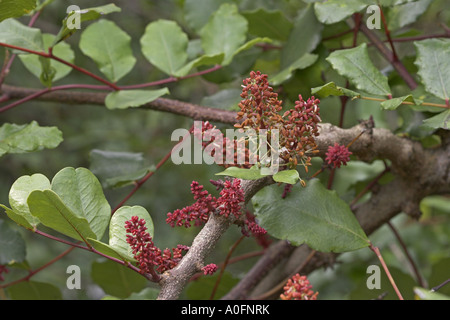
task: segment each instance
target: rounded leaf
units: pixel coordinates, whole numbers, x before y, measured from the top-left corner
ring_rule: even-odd
[[[307,187],[294,186],[292,191],[286,198],[282,199],[283,188],[274,185],[264,188],[252,198],[256,216],[261,226],[266,229],[268,233],[277,238],[289,240],[294,245],[306,244],[317,251],[328,252],[342,252],[355,250],[369,245],[369,241],[349,207],[344,201],[340,199],[335,191],[327,190],[317,178],[307,182]]]

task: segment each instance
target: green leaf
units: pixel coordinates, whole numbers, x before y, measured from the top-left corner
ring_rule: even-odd
[[[194,31],[198,31],[205,25],[212,14],[225,2],[232,2],[225,0],[185,0],[183,9],[186,22],[190,28],[194,29]]]
[[[41,222],[31,214],[28,205],[27,200],[30,193],[35,190],[45,190],[51,188],[49,179],[45,176],[38,173],[30,176],[26,175],[19,178],[12,184],[9,194],[9,201],[13,214],[7,212],[8,216],[17,223],[31,229],[37,226]]]
[[[347,96],[353,98],[351,99],[360,98],[360,94],[354,91],[338,86],[333,82],[330,82],[322,86],[314,88],[311,89],[311,94],[318,97],[323,98],[330,96]]]
[[[7,288],[7,292],[9,296],[12,300],[34,300],[32,301],[41,300],[62,300],[62,294],[59,288],[51,284],[47,283],[40,282],[34,281],[23,281]]]
[[[29,27],[22,24],[14,19],[6,19],[0,23],[0,41],[8,44],[24,48],[40,52],[44,51],[43,41],[42,36],[40,29],[34,28]],[[14,53],[21,54],[28,54],[23,51],[17,50],[13,50]]]
[[[245,41],[248,28],[248,24],[246,19],[238,13],[238,9],[236,5],[232,4],[224,3],[220,7],[210,18],[207,24],[201,29],[200,34],[202,42],[202,46],[206,55],[212,55],[224,53],[224,59],[222,63],[225,66],[231,63],[231,61],[236,52]]]
[[[90,228],[96,236],[91,238],[101,239],[109,223],[111,212],[111,208],[103,193],[101,185],[97,178],[87,169],[83,168],[75,168],[68,167],[59,171],[52,180],[51,188],[69,209],[78,216],[84,218],[88,221]]]
[[[30,193],[27,201],[31,214],[36,217],[46,226],[54,230],[77,240],[86,241],[87,238],[96,238],[95,233],[90,229],[89,222],[83,217],[78,216],[68,208],[54,191],[50,190],[35,190]]]
[[[305,243],[313,249],[324,252],[342,252],[355,250],[369,245],[369,241],[347,204],[341,200],[335,191],[327,190],[317,178],[309,181],[306,187],[295,186],[289,196],[284,199],[281,198],[282,188],[275,185],[264,188],[253,197],[253,205],[260,225],[276,238],[289,240],[294,245]]]
[[[26,257],[26,246],[25,242],[19,232],[10,227],[5,221],[0,219],[0,265],[4,265],[11,264],[17,262],[23,262]]]
[[[102,73],[112,82],[116,82],[131,71],[136,62],[136,58],[134,57],[130,46],[131,38],[128,34],[118,27],[114,22],[106,20],[100,20],[87,27],[83,32],[80,39],[80,48],[83,53],[95,61]]]
[[[320,22],[327,24],[332,24],[343,20],[350,16],[354,13],[359,12],[366,8],[370,3],[364,0],[328,0],[323,2],[316,2],[314,5],[315,12],[317,17]]]
[[[59,32],[55,38],[53,45],[68,38],[78,30],[81,29],[81,23],[87,21],[99,19],[103,15],[121,11],[121,9],[114,4],[109,4],[101,6],[84,9],[69,11],[67,15],[62,22],[62,26]],[[70,5],[67,10],[71,9]]]
[[[150,90],[125,90],[115,91],[108,94],[105,99],[105,104],[107,108],[111,110],[118,109],[125,109],[131,107],[139,107],[153,101],[162,96],[166,94],[169,94],[169,90],[166,88],[160,88],[162,89]]]
[[[109,239],[109,246],[113,248],[117,252],[128,260],[132,261],[134,260],[132,250],[130,246],[126,241],[126,235],[125,222],[129,220],[134,216],[138,216],[140,219],[144,219],[146,222],[147,231],[153,238],[154,231],[154,227],[153,222],[149,214],[146,209],[140,206],[123,206],[116,211],[112,217],[110,222]]]
[[[219,65],[223,62],[224,55],[222,52],[221,54],[211,55],[204,55],[197,58],[191,61],[182,67],[174,73],[174,76],[178,77],[182,77],[188,74],[190,70],[196,67],[208,65]]]
[[[149,172],[153,170],[153,166],[145,165],[145,160],[142,153],[118,152],[93,149],[90,154],[90,160],[91,162],[90,169],[100,180],[105,187],[121,187],[132,183],[137,180],[142,178]]]
[[[123,254],[118,250],[117,250],[111,246],[110,245],[98,240],[90,238],[87,238],[87,242],[96,250],[101,253],[113,258],[115,258],[124,261],[134,261],[134,259],[129,259],[131,258]]]
[[[108,260],[103,262],[93,262],[91,270],[91,274],[92,280],[102,288],[105,293],[122,299],[129,297],[134,292],[138,292],[145,288],[147,281],[142,275],[133,271],[126,267],[112,261]]]
[[[289,21],[284,13],[278,10],[276,11],[268,11],[264,8],[260,8],[254,11],[244,12],[241,14],[247,19],[248,23],[248,32],[253,35],[260,37],[266,37],[277,40],[286,41],[293,26],[292,22]]]
[[[282,70],[289,67],[300,60],[306,53],[310,53],[317,47],[321,40],[321,34],[323,26],[317,19],[314,14],[312,5],[308,5],[307,7],[301,10],[295,20],[293,29],[291,31],[286,43],[281,51],[281,56],[280,61]]]
[[[49,62],[50,68],[54,69],[55,73],[51,81],[54,82],[61,79],[67,75],[72,71],[72,68],[59,62],[52,59],[39,57],[35,55],[19,55],[20,59],[26,68],[33,74],[40,79],[42,73],[46,72],[45,71],[41,62],[39,58]],[[53,53],[54,55],[67,61],[73,63],[75,59],[75,55],[69,44],[65,43],[60,43],[53,47]],[[43,34],[43,39],[44,47],[49,47],[53,42],[56,36],[49,34]]]
[[[448,130],[450,130],[450,109],[445,111],[444,111],[434,116],[423,121],[423,126],[430,128],[437,129],[442,128]]]
[[[215,174],[218,175],[223,175],[238,178],[245,180],[256,180],[262,178],[266,176],[261,173],[261,169],[256,166],[252,167],[248,169],[247,168],[229,167],[227,168],[223,171]]]
[[[283,83],[291,78],[294,71],[304,69],[310,66],[316,62],[318,58],[318,55],[314,54],[306,53],[305,54],[295,61],[289,66],[270,78],[270,83],[273,85],[278,85]]]
[[[33,121],[29,124],[20,125],[7,123],[3,124],[0,128],[0,156],[6,153],[24,153],[42,150],[44,148],[56,148],[62,141],[62,132],[55,127],[40,127],[36,121]]]
[[[401,28],[416,21],[418,17],[424,13],[432,2],[432,0],[417,0],[419,1],[410,2],[399,5],[396,5],[389,9],[386,19],[388,22],[388,30],[393,31]]]
[[[0,3],[0,22],[6,19],[11,18],[17,18],[30,13],[30,12],[36,8],[36,0],[2,0]]]
[[[170,75],[175,75],[178,70],[185,65],[188,57],[187,52],[188,40],[187,36],[176,22],[167,20],[158,20],[147,25],[144,35],[142,36],[140,40],[142,52],[149,62],[162,71]]]
[[[404,96],[387,100],[380,103],[382,109],[390,110],[394,110],[404,102],[411,102],[417,105],[420,105],[420,101],[416,101],[412,95],[406,95],[408,96]]]
[[[298,182],[300,178],[299,174],[297,170],[282,170],[284,171],[280,171],[273,175],[273,177],[274,181],[279,182],[290,184],[294,184]]]
[[[434,292],[428,289],[423,288],[419,287],[415,287],[414,290],[414,292],[419,299],[422,300],[450,300],[450,297],[439,293],[440,292]]]
[[[357,47],[349,49],[340,50],[332,52],[326,60],[331,63],[332,67],[341,75],[349,79],[356,88],[363,91],[376,95],[383,95],[385,96],[390,94],[390,90],[387,78],[374,66],[369,57],[367,49],[367,44],[363,43]]]
[[[427,91],[432,94],[440,98],[448,101],[450,96],[450,80],[449,76],[450,72],[450,39],[436,39],[430,39],[414,42],[417,52],[417,57],[415,63],[418,68],[418,73]]]

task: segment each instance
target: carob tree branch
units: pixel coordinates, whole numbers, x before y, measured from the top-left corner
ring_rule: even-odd
[[[363,131],[363,135],[352,144],[350,150],[361,161],[370,162],[377,159],[384,159],[390,162],[391,171],[395,177],[389,184],[373,187],[371,198],[364,203],[357,205],[354,212],[365,232],[370,234],[400,212],[404,212],[414,217],[420,216],[419,203],[426,195],[450,193],[450,134],[448,130],[438,131],[442,142],[440,147],[429,149],[424,148],[419,142],[403,137],[398,136],[386,129],[374,128],[370,120],[348,129],[343,129],[327,123],[321,124],[320,134],[316,139],[320,157],[324,158],[328,147],[337,143],[346,145]],[[306,245],[295,248],[284,241],[273,244],[235,288],[223,298],[228,299],[248,298],[266,291],[277,284],[305,261],[311,251]],[[205,259],[233,221],[213,214],[195,239],[189,251],[176,268],[171,270],[162,276],[160,299],[176,299],[192,276],[202,268]],[[166,112],[184,116],[197,120],[206,120],[228,124],[235,124],[235,112],[210,108],[170,99],[160,98],[142,107],[148,109]],[[107,93],[102,92],[62,91],[48,92],[37,97],[37,100],[74,104],[88,104],[104,106],[104,100]],[[336,254],[317,253],[305,266],[302,272],[308,273],[320,267],[332,264]],[[2,93],[13,99],[20,99],[36,93],[39,89],[21,88],[3,84]],[[243,181],[247,203],[258,190],[274,181],[266,180],[258,181]],[[280,261],[285,261],[281,268],[271,271]]]

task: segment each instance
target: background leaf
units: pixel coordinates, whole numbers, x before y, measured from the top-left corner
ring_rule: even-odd
[[[78,18],[81,25],[82,22],[99,19],[103,15],[121,11],[121,9],[114,4],[111,3],[106,5],[84,9],[80,9],[80,11],[73,11],[69,12],[62,22],[62,26],[60,30],[55,38],[53,45],[61,41],[66,39],[76,32],[78,29],[72,26],[68,26],[67,23],[69,21],[72,23],[76,22]]]
[[[25,260],[26,256],[26,246],[25,242],[19,232],[15,230],[4,221],[0,219],[0,265],[5,265],[16,262],[21,262]]]
[[[320,43],[323,26],[317,19],[314,14],[312,5],[308,5],[307,7],[301,10],[295,20],[293,29],[291,31],[286,43],[281,50],[280,65],[282,69],[291,67],[294,63],[298,63],[299,59],[307,53],[311,53],[318,45]]]
[[[103,290],[107,294],[123,299],[129,297],[132,293],[141,291],[147,284],[147,280],[141,275],[119,264],[109,260],[101,262],[93,262],[91,270],[91,276],[94,282],[98,284]]]
[[[430,39],[414,42],[417,52],[417,57],[415,63],[419,69],[418,73],[427,91],[440,98],[446,100],[448,100],[450,96],[450,80],[449,76],[450,72],[450,39],[436,39]]]
[[[40,29],[34,28],[29,27],[22,24],[14,19],[10,18],[0,22],[0,42],[3,42],[12,45],[32,50],[42,52],[44,49],[42,35]],[[15,53],[20,54],[28,54],[23,51],[17,50],[11,50]]]
[[[2,0],[0,3],[0,22],[8,18],[17,18],[30,13],[31,11],[35,9],[36,5],[36,0]]]
[[[116,82],[131,71],[135,64],[136,60],[132,53],[130,45],[131,37],[116,25],[114,22],[106,20],[100,20],[87,27],[83,32],[80,39],[80,48],[83,53],[93,59],[97,64],[101,72],[112,82]]]
[[[188,38],[187,36],[176,22],[167,20],[158,20],[151,23],[147,26],[143,35],[140,40],[142,52],[149,62],[162,71],[170,75],[175,75],[180,68],[185,65],[188,57],[187,52]]]
[[[247,20],[243,16],[238,13],[238,9],[236,5],[226,3],[221,5],[219,9],[211,16],[207,24],[202,29],[200,33],[202,41],[202,46],[206,54],[211,55],[224,53],[224,60],[221,65],[228,65],[239,47],[245,42],[248,26]]]
[[[166,87],[161,89],[151,90],[122,90],[109,93],[105,99],[105,104],[107,108],[111,110],[116,109],[125,109],[131,107],[139,107],[147,103],[151,102],[164,95],[169,94],[169,90]]]
[[[387,78],[374,66],[369,57],[367,50],[367,44],[363,43],[357,47],[349,49],[345,49],[332,52],[326,59],[339,74],[349,79],[352,84],[358,89],[376,95],[390,95],[390,90]]]
[[[40,61],[38,56],[30,54],[31,55],[19,55],[20,59],[26,68],[33,74],[39,79],[43,71],[43,67]],[[53,53],[54,55],[67,61],[73,63],[75,59],[75,55],[69,44],[65,43],[60,43],[53,47]],[[42,58],[48,61],[51,67],[55,72],[52,82],[59,80],[68,75],[72,70],[72,68],[52,59],[46,58]],[[49,34],[42,34],[44,46],[45,48],[49,47],[53,42],[56,36]]]
[[[40,127],[36,121],[32,121],[32,123],[21,125],[6,123],[0,127],[0,156],[6,153],[23,153],[37,151],[46,148],[56,148],[62,141],[62,132],[55,127]]]
[[[442,128],[448,130],[450,129],[450,110],[446,110],[438,114],[423,121],[423,126],[424,126],[435,129]]]
[[[16,219],[9,215],[11,219],[22,225],[26,227],[34,227],[39,224],[39,220],[31,214],[28,205],[27,200],[30,193],[35,190],[41,190],[50,189],[50,183],[49,179],[45,176],[41,174],[34,174],[30,176],[26,175],[19,178],[15,181],[11,187],[9,194],[9,202],[12,210],[23,219],[25,219],[26,223]]]
[[[257,193],[252,200],[256,216],[261,226],[267,230],[269,234],[279,239],[287,239],[294,245],[305,243],[313,249],[324,252],[341,252],[355,250],[369,245],[368,239],[359,225],[348,205],[338,197],[337,193],[326,189],[316,178],[308,182],[306,187],[294,186],[292,192],[284,199],[280,198],[284,189],[276,185],[269,186]]]
[[[145,164],[145,160],[142,153],[121,152],[109,151],[95,149],[90,152],[90,169],[99,179],[104,187],[121,187],[130,184],[146,175],[154,167]]]
[[[260,8],[254,11],[244,12],[241,14],[247,19],[248,23],[248,31],[249,33],[259,37],[266,37],[277,40],[286,41],[293,26],[292,22],[279,10],[275,11],[269,11],[264,8]]]
[[[328,0],[321,2],[316,2],[314,5],[315,12],[319,21],[326,24],[331,24],[336,23],[345,19],[353,14],[353,13],[358,12],[366,8],[369,3],[363,0]]]
[[[51,284],[42,282],[32,281],[22,281],[12,286],[7,288],[7,292],[11,299],[16,300],[62,300],[62,294],[60,290],[55,286]]]

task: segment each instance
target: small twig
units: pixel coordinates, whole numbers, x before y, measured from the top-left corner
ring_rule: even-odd
[[[450,279],[447,279],[447,280],[437,286],[434,287],[430,290],[433,292],[435,292],[440,289],[447,284],[450,283]]]
[[[393,60],[396,62],[399,61],[398,56],[396,52],[395,47],[392,41],[386,20],[381,5],[378,5],[380,12],[381,17],[385,31],[386,36],[388,41],[390,44],[392,51],[393,56]]]
[[[49,58],[59,62],[68,66],[80,72],[93,78],[98,81],[103,83],[115,90],[121,90],[117,85],[102,78],[94,74],[87,70],[65,60],[53,55],[51,48],[49,48],[49,53],[45,52],[37,51],[17,46],[8,44],[6,43],[0,42],[0,46],[1,46],[26,52],[47,58]]]
[[[421,287],[425,287],[426,285],[412,257],[409,252],[409,251],[400,235],[396,229],[391,222],[387,222],[387,223],[391,230],[394,234],[397,240],[400,244],[411,266],[419,284]]]
[[[394,280],[390,273],[388,268],[380,252],[380,250],[371,243],[370,243],[369,247],[377,256],[384,269],[387,276],[398,297],[400,300],[404,300],[399,290],[396,285]]]
[[[210,300],[213,300],[219,285],[224,272],[226,267],[228,264],[232,254],[237,247],[242,241],[245,237],[243,234],[233,245],[229,251],[226,257],[217,279],[216,280],[215,284],[210,296]]]
[[[386,167],[384,171],[383,171],[370,182],[358,195],[354,198],[350,204],[351,211],[352,210],[354,210],[356,202],[365,194],[374,187],[374,186],[386,173],[390,171],[390,167]]]

